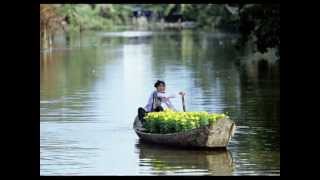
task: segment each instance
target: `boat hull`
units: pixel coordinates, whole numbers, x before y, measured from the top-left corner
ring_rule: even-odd
[[[217,120],[213,125],[210,125],[191,130],[187,132],[183,132],[166,134],[157,134],[144,132],[141,130],[142,126],[140,121],[136,116],[134,123],[134,129],[136,133],[142,141],[146,141],[147,142],[167,145],[183,147],[191,147],[214,148],[225,148],[228,144],[235,131],[236,127],[234,122],[226,118]]]

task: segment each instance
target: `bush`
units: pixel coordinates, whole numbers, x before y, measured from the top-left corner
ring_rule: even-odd
[[[155,133],[159,133],[164,134],[168,133],[183,132],[191,130],[197,128],[209,125],[211,125],[216,122],[217,119],[228,117],[224,114],[218,114],[214,113],[210,114],[206,112],[175,112],[168,109],[164,110],[166,111],[160,112],[152,112],[148,113],[144,119],[146,120],[143,126],[148,132]]]

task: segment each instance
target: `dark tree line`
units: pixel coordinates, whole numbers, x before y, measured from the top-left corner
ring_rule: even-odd
[[[249,40],[253,40],[256,45],[257,50],[262,53],[267,52],[268,48],[274,48],[277,50],[277,54],[280,58],[280,4],[260,4],[256,5],[239,5],[239,13],[240,19],[239,30],[241,37],[239,40],[239,44],[242,45],[249,41]]]
[[[198,28],[205,28],[210,29],[215,28],[235,32],[239,32],[241,36],[239,39],[238,46],[242,46],[251,40],[255,43],[257,51],[262,53],[267,52],[268,48],[276,48],[280,58],[280,4],[141,4],[137,5],[131,4],[119,4],[79,5],[65,4],[63,5],[41,5],[41,15],[40,19],[41,29],[41,38],[44,45],[49,44],[56,28],[63,17],[70,30],[71,29],[79,30],[83,29],[100,30],[107,29],[116,25],[123,25],[130,24],[130,19],[133,15],[135,7],[138,6],[143,9],[149,11],[153,14],[157,14],[157,20],[163,18],[168,21],[179,19],[183,21],[192,21],[196,23]]]

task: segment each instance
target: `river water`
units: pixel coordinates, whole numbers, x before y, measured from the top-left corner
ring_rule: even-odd
[[[266,63],[258,63],[252,59],[252,53],[245,48],[236,51],[234,47],[238,35],[219,32],[209,32],[186,30],[181,31],[168,30],[160,31],[85,32],[81,36],[74,34],[56,36],[53,50],[49,52],[40,52],[40,175],[47,175],[280,175],[280,102],[279,73],[277,66]],[[138,107],[146,104],[148,97],[153,90],[153,83],[159,79],[167,82],[167,92],[176,93],[181,90],[186,92],[186,111],[228,112],[237,125],[236,133],[226,150],[215,151],[201,150],[184,150],[141,143],[131,127]],[[172,101],[178,110],[182,110],[181,100],[177,98]]]

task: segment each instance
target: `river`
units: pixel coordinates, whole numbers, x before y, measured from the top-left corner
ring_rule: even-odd
[[[280,82],[277,68],[268,64],[261,70],[258,62],[249,60],[250,52],[244,48],[236,50],[234,46],[238,35],[219,32],[159,30],[155,31],[84,32],[81,36],[76,34],[56,36],[53,50],[40,52],[40,175],[47,175],[280,175]],[[176,93],[181,90],[186,92],[186,111],[227,112],[237,125],[237,130],[226,151],[183,150],[141,143],[131,126],[137,113],[137,107],[146,105],[148,96],[154,89],[153,84],[158,79],[166,81],[168,92]],[[182,110],[181,99],[177,98],[172,101],[178,110]],[[239,58],[242,63],[237,63]]]

